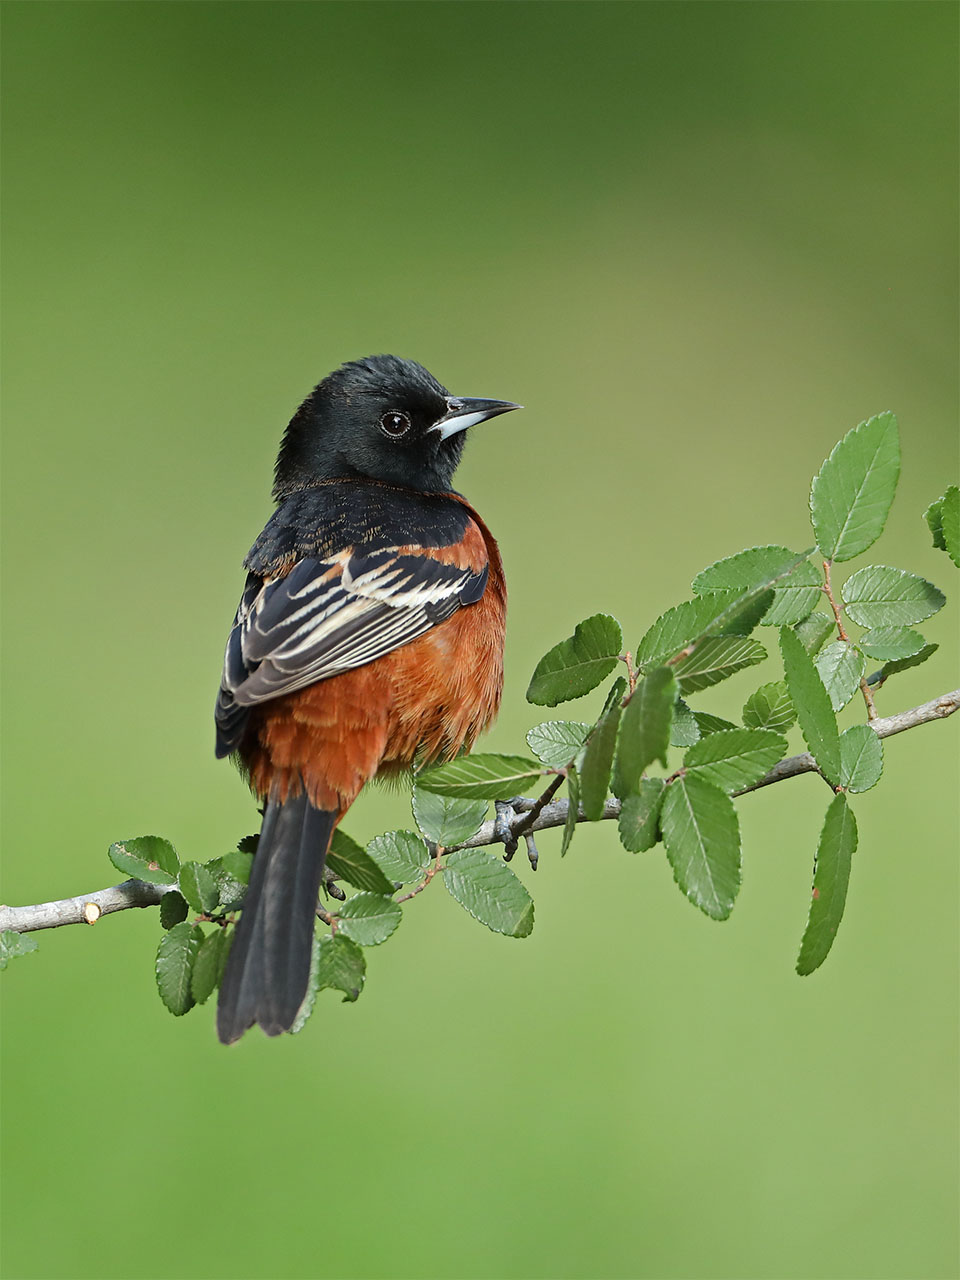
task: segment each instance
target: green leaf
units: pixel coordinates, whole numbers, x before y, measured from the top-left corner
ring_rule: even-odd
[[[389,938],[399,925],[402,914],[401,907],[390,897],[367,892],[362,892],[348,899],[338,910],[338,933],[363,946],[373,946],[381,944]]]
[[[745,593],[715,593],[711,598],[718,602],[724,601],[725,607],[708,626],[706,634],[713,635],[748,635],[759,625],[765,623],[766,617],[775,602],[776,593],[774,589],[758,586]]]
[[[784,547],[776,545],[755,546],[716,561],[695,576],[691,589],[698,595],[720,591],[735,591],[741,593],[752,589],[759,585],[765,586],[782,572],[787,572],[792,579],[796,570],[791,571],[790,566],[796,563],[797,554]]]
[[[955,485],[949,488],[944,496],[942,506],[942,533],[945,544],[945,549],[955,565],[960,568],[960,489]]]
[[[334,988],[344,993],[344,1002],[355,1002],[362,991],[365,979],[366,961],[362,949],[339,931],[335,936],[323,936],[319,944],[316,990]]]
[[[862,423],[846,434],[834,448],[812,483],[810,506],[813,526],[818,545],[825,560],[846,561],[865,551],[882,533],[896,489],[900,467],[900,450],[896,416],[886,411]]]
[[[702,738],[717,732],[738,728],[735,724],[721,717],[697,710],[693,714]]]
[[[486,800],[457,799],[451,796],[442,796],[423,790],[418,785],[413,792],[412,804],[414,817],[420,829],[427,838],[435,843],[446,847],[464,842],[476,834],[486,817],[489,805]]]
[[[864,659],[862,653],[851,642],[835,641],[822,650],[815,659],[815,666],[830,697],[833,710],[838,711],[846,705],[857,690],[864,671]]]
[[[526,733],[526,741],[532,752],[543,764],[554,767],[562,767],[575,758],[593,727],[588,723],[569,721],[547,721],[533,727]]]
[[[797,974],[808,975],[820,966],[830,951],[843,913],[849,880],[852,856],[856,849],[858,837],[855,818],[843,794],[837,794],[829,805],[821,834],[814,866],[814,879],[809,917],[801,944],[797,965]]]
[[[246,851],[238,851],[229,853],[215,860],[217,867],[216,871],[210,864],[206,864],[216,877],[218,871],[245,886],[248,885],[252,869],[254,853]]]
[[[661,615],[642,638],[637,650],[637,663],[644,672],[660,666],[678,654],[718,624],[716,619],[726,617],[726,623],[720,622],[721,634],[742,634],[753,629],[754,621],[747,610],[730,614],[727,595],[707,595],[678,605]]]
[[[183,922],[174,926],[161,937],[156,958],[156,981],[161,998],[170,1012],[177,1016],[185,1014],[194,1004],[191,981],[193,969],[204,937],[203,930],[198,926]]]
[[[561,857],[566,855],[575,832],[579,817],[580,801],[580,784],[578,771],[572,763],[567,768],[566,774],[567,780],[567,787],[568,809],[563,831],[561,846]]]
[[[807,561],[797,568],[783,584],[776,587],[774,601],[761,619],[761,625],[769,626],[792,625],[799,623],[808,617],[817,604],[822,592],[821,578],[816,568]]]
[[[617,747],[613,785],[614,793],[621,799],[638,791],[642,773],[657,759],[666,767],[674,709],[677,698],[677,684],[673,671],[666,666],[653,669],[637,686],[623,714]]]
[[[879,780],[883,766],[882,741],[872,728],[864,724],[858,724],[847,729],[840,737],[840,785],[853,794],[871,789]]]
[[[785,682],[780,681],[764,684],[746,700],[742,713],[742,720],[747,727],[757,729],[769,729],[779,732],[785,732],[796,721],[796,713]]]
[[[489,754],[475,754],[460,757],[446,764],[425,770],[417,775],[417,788],[439,794],[469,799],[483,798],[504,800],[512,798],[546,773],[538,762],[520,756]]]
[[[194,1002],[202,1005],[217,987],[222,973],[221,954],[228,942],[227,929],[218,927],[210,934],[204,937],[196,957],[191,976],[191,991]]]
[[[708,636],[749,635],[758,624],[765,622],[766,616],[775,601],[775,590],[756,588],[746,593],[731,592],[713,593],[705,598],[723,606],[697,639],[701,640]]]
[[[917,632],[905,627],[879,627],[866,632],[860,639],[858,643],[863,652],[874,659],[890,661],[913,657],[921,651],[926,643],[923,637]]]
[[[663,778],[643,778],[638,793],[629,795],[623,800],[618,822],[620,840],[626,850],[633,853],[643,852],[653,848],[659,839],[659,818],[666,785]]]
[[[687,656],[674,664],[673,669],[681,693],[689,693],[709,687],[748,667],[764,660],[768,654],[762,645],[752,639],[736,636],[707,637]]]
[[[716,616],[722,602],[711,595],[684,602],[668,610],[657,619],[643,636],[637,648],[636,658],[639,667],[645,671],[660,666],[680,652],[696,639]]]
[[[848,615],[861,626],[870,628],[894,626],[906,626],[926,619],[938,611],[945,604],[945,596],[936,587],[917,575],[887,566],[870,565],[858,570],[843,584],[842,595]]]
[[[742,592],[764,585],[786,571],[786,576],[776,584],[774,599],[760,620],[762,625],[784,625],[798,622],[807,616],[816,605],[820,592],[820,578],[815,567],[805,560],[797,564],[797,554],[784,547],[770,545],[751,548],[716,562],[700,573],[693,581],[692,588],[697,594],[731,590]]]
[[[700,728],[695,714],[685,701],[679,698],[675,702],[670,739],[670,745],[677,747],[687,747],[693,745],[702,736]]]
[[[738,791],[760,780],[786,754],[787,740],[779,734],[769,730],[734,728],[709,735],[690,748],[684,758],[684,766],[687,776],[697,775],[728,793]]]
[[[249,854],[252,856],[256,854],[258,848],[260,836],[259,833],[254,833],[241,838],[238,842],[236,847],[238,852]]]
[[[776,588],[787,581],[795,571],[803,574],[802,566],[815,548],[810,548],[800,554],[785,553],[791,558],[766,569],[764,576],[745,592],[731,591],[715,593],[711,598],[723,606],[695,640],[697,644],[707,636],[748,635],[765,617],[775,605]],[[794,616],[797,611],[795,602],[791,607],[789,595],[777,610],[785,616]],[[761,572],[757,565],[753,572]]]
[[[839,782],[839,733],[830,698],[813,660],[794,631],[789,628],[780,628],[780,644],[787,685],[806,744],[826,779],[835,787]]]
[[[241,907],[246,895],[253,859],[250,853],[236,852],[212,859],[204,865],[216,882],[220,909],[226,911],[232,911]]]
[[[581,697],[599,685],[615,668],[623,649],[622,633],[618,622],[608,614],[597,614],[577,625],[573,635],[550,650],[538,663],[526,694],[528,701],[540,705],[554,706],[561,702]]]
[[[469,914],[492,930],[509,936],[524,937],[532,931],[534,919],[534,903],[524,885],[502,859],[480,848],[459,850],[447,857],[443,879],[449,892]]]
[[[108,856],[113,865],[124,874],[143,881],[165,885],[170,885],[176,882],[180,864],[174,847],[165,839],[154,836],[145,836],[116,842],[109,847]]]
[[[429,849],[421,837],[409,831],[390,831],[374,838],[368,846],[368,852],[382,870],[385,878],[391,882],[391,892],[393,892],[393,882],[398,881],[403,884],[421,880],[432,861]]]
[[[188,912],[188,905],[182,894],[175,890],[170,890],[160,899],[159,910],[161,927],[165,930],[169,930],[175,925],[186,919]]]
[[[623,677],[618,677],[613,683],[608,690],[600,716],[598,720],[608,713],[615,705],[621,705],[627,690],[627,680]]]
[[[581,796],[584,813],[588,820],[596,821],[601,818],[610,782],[621,714],[621,706],[616,702],[602,715],[587,742],[580,765]]]
[[[215,878],[207,868],[197,862],[187,862],[181,867],[178,880],[178,888],[191,909],[199,914],[207,914],[215,908],[219,901],[218,887]]]
[[[315,930],[311,940],[311,950],[310,965],[306,992],[290,1029],[290,1034],[298,1034],[306,1024],[314,1009],[318,992],[318,980],[320,949],[320,940]]]
[[[0,971],[4,970],[11,959],[27,954],[38,949],[38,942],[28,935],[22,934],[14,930],[7,929],[0,932]]]
[[[923,514],[932,534],[933,544],[936,549],[946,550],[946,544],[943,533],[942,522],[942,515],[944,495],[932,502]]]
[[[924,514],[932,533],[934,546],[947,552],[955,564],[960,568],[960,490],[955,484],[948,488],[943,496],[930,505]]]
[[[880,676],[880,683],[884,682],[893,674],[921,665],[940,647],[936,644],[927,643],[914,657],[905,659],[886,662],[881,669]]]
[[[713,919],[725,919],[730,915],[741,881],[740,835],[736,812],[730,798],[710,782],[694,774],[678,778],[668,786],[661,811],[660,822],[668,857],[678,884],[687,897]]]
[[[793,627],[805,650],[814,657],[819,651],[827,637],[834,631],[835,623],[833,618],[822,612],[814,612]]]
[[[734,724],[720,717],[700,711],[694,712],[683,699],[678,698],[675,704],[669,744],[674,747],[689,747],[705,736],[718,731],[738,727]]]
[[[378,895],[391,896],[395,890],[394,883],[385,875],[378,862],[368,855],[364,848],[338,828],[333,835],[326,861],[327,870],[356,888]]]

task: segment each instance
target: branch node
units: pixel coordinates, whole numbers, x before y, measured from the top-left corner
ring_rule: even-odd
[[[173,887],[129,879],[120,884],[82,896],[17,908],[0,904],[0,931],[9,929],[22,933],[80,923],[95,923],[101,916],[130,908],[156,906]],[[471,839],[448,849],[432,848],[434,862],[421,883],[399,901],[419,893],[442,869],[439,858],[446,852],[512,842],[514,850],[523,835],[532,868],[536,866],[537,852],[531,836],[537,831],[566,825],[570,801],[552,799],[565,776],[561,769],[537,801],[517,797],[510,803],[497,803],[497,819],[487,821]],[[883,739],[923,724],[947,718],[960,709],[960,688],[899,713],[871,720],[870,727]],[[800,774],[819,771],[813,757],[807,752],[781,760],[765,777],[733,794],[737,797]],[[618,819],[621,806],[618,800],[610,796],[605,800],[601,817],[605,820]],[[317,905],[317,915],[335,930],[338,918]]]

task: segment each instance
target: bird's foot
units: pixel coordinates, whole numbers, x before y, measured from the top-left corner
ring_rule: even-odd
[[[537,871],[539,855],[532,832],[526,832],[524,835],[528,860],[532,871]]]
[[[497,839],[504,844],[504,860],[508,862],[513,858],[518,846],[518,839],[513,833],[513,826],[518,820],[518,815],[513,806],[520,798],[516,797],[508,801],[495,801],[495,832]]]
[[[325,868],[323,886],[328,895],[338,901],[345,901],[347,895],[339,886],[332,874],[328,869]]]
[[[505,861],[511,861],[519,845],[519,835],[516,828],[520,827],[525,840],[527,856],[533,870],[537,870],[538,860],[538,852],[531,832],[522,832],[523,810],[529,810],[534,802],[524,797],[518,796],[506,801],[495,801],[495,830],[497,838],[503,843],[505,851],[503,856]]]

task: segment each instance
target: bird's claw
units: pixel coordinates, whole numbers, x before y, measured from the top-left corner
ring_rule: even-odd
[[[538,860],[539,856],[532,832],[526,832],[524,836],[526,844],[526,850],[529,863],[532,871],[536,871],[538,866]]]
[[[504,845],[504,861],[511,861],[519,845],[519,836],[515,828],[523,822],[523,813],[517,811],[516,806],[522,805],[528,810],[531,802],[524,797],[518,796],[506,801],[495,801],[495,835]],[[538,852],[531,832],[523,832],[528,860],[532,869],[536,871],[538,863]]]
[[[345,901],[347,895],[339,886],[331,876],[324,875],[324,886],[328,895],[338,901]]]
[[[504,860],[508,862],[512,859],[518,847],[518,840],[513,831],[513,825],[517,820],[518,816],[513,807],[513,800],[509,801],[495,801],[495,834],[497,839],[504,844]]]

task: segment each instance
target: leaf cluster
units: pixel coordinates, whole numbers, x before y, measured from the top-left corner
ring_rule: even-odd
[[[726,920],[734,906],[742,880],[742,851],[736,799],[765,779],[788,751],[787,734],[795,724],[833,794],[817,850],[808,923],[801,944],[798,972],[809,973],[824,960],[840,922],[858,832],[848,797],[876,786],[883,768],[882,742],[866,721],[841,731],[836,716],[860,690],[868,716],[875,716],[873,694],[895,673],[925,661],[936,649],[914,628],[942,607],[944,594],[918,575],[882,564],[868,564],[849,575],[835,597],[830,571],[867,551],[881,534],[895,493],[901,462],[895,415],[885,412],[856,426],[837,444],[811,483],[810,515],[815,545],[800,553],[773,543],[751,547],[709,565],[692,579],[692,597],[661,614],[629,651],[617,620],[603,613],[584,620],[537,664],[526,697],[534,704],[553,707],[593,692],[619,667],[627,671],[609,691],[601,713],[593,719],[544,721],[527,732],[531,758],[486,755],[463,759],[420,776],[420,786],[446,795],[508,800],[520,786],[561,774],[569,806],[560,852],[567,853],[578,823],[617,814],[621,844],[633,854],[662,845],[677,884],[691,902],[713,919]],[[772,629],[784,677],[761,685],[745,698],[739,725],[691,706],[690,698],[768,658],[763,629]],[[956,558],[958,490],[954,486],[925,513],[936,543]],[[867,657],[884,664],[868,678]]]
[[[618,620],[602,612],[584,620],[536,664],[527,693],[529,703],[552,708],[607,686],[600,709],[577,720],[549,719],[534,725],[526,735],[527,754],[472,754],[417,773],[412,796],[413,828],[384,832],[364,847],[338,829],[327,857],[327,904],[319,909],[308,994],[294,1030],[304,1026],[321,991],[331,989],[356,1002],[365,986],[366,952],[394,936],[409,903],[438,879],[465,913],[495,933],[523,939],[534,929],[534,902],[526,885],[509,864],[518,840],[562,787],[567,801],[559,852],[569,852],[579,824],[616,816],[620,843],[631,855],[662,848],[680,891],[710,919],[726,920],[736,904],[744,866],[737,803],[741,795],[776,778],[775,767],[788,752],[788,734],[796,727],[831,793],[813,863],[812,888],[796,971],[809,975],[827,958],[842,917],[858,835],[851,797],[875,787],[883,770],[882,742],[871,727],[875,696],[891,676],[925,661],[935,650],[915,628],[944,605],[943,593],[918,575],[882,563],[859,566],[835,589],[832,572],[869,550],[883,530],[899,479],[900,447],[895,416],[884,412],[858,425],[840,440],[811,482],[809,506],[814,545],[800,552],[778,544],[756,545],[711,563],[693,578],[690,598],[664,611],[628,649]],[[209,999],[221,980],[256,850],[257,836],[245,837],[235,850],[204,862],[181,862],[171,843],[157,836],[145,836],[112,844],[109,859],[122,873],[163,887],[155,978],[162,1001],[176,1016]],[[747,692],[737,724],[694,705],[704,691],[748,671],[775,653],[783,674]],[[935,544],[960,564],[960,491],[954,484],[924,514]],[[0,936],[0,965],[36,946],[31,939],[9,932]],[[841,730],[836,717],[860,692],[868,719]],[[502,857],[489,851],[490,835],[476,836],[496,804],[496,832],[507,848]],[[882,665],[867,676],[867,659]]]
[[[417,788],[413,792],[413,812],[418,831],[389,831],[375,838],[366,849],[341,830],[335,833],[327,858],[327,889],[342,899],[317,912],[330,933],[315,938],[309,990],[293,1031],[301,1030],[313,1008],[320,990],[338,989],[346,1002],[356,1001],[364,988],[366,972],[365,949],[386,943],[401,924],[404,904],[440,875],[451,897],[471,916],[494,932],[516,937],[528,936],[533,926],[533,901],[520,879],[502,859],[482,848],[455,849],[445,856],[446,848],[472,838],[487,816],[487,801],[443,796]],[[146,836],[115,843],[107,853],[113,865],[128,875],[166,887],[159,911],[163,933],[156,953],[155,972],[158,991],[168,1011],[179,1016],[209,999],[222,980],[237,917],[242,908],[258,837],[244,837],[237,850],[204,862],[182,862],[173,846],[162,837]],[[0,962],[37,944],[14,934],[3,938]],[[358,891],[348,896],[334,886],[339,880]]]

